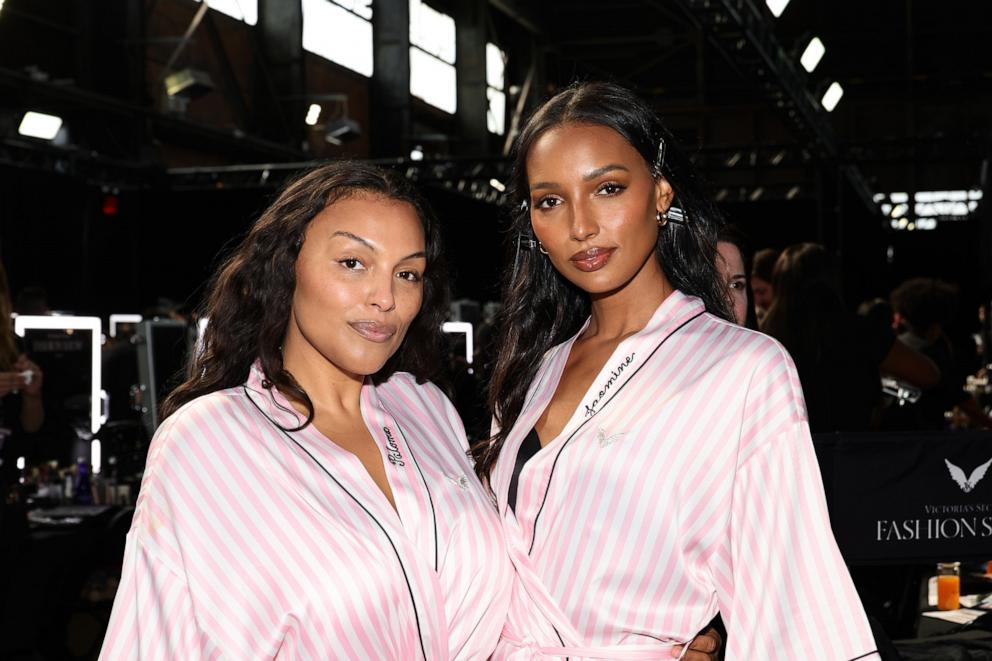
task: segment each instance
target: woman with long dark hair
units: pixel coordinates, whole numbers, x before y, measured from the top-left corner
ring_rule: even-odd
[[[490,398],[494,416],[494,435],[475,449],[479,474],[494,491],[512,557],[523,585],[513,593],[508,621],[494,658],[586,657],[628,659],[661,658],[720,613],[728,629],[727,659],[878,659],[864,613],[830,531],[818,468],[811,444],[799,382],[788,354],[773,339],[729,323],[728,297],[714,263],[720,215],[702,190],[692,165],[653,111],[630,91],[609,83],[584,83],[570,87],[539,107],[517,138],[513,181],[512,269],[508,270]],[[831,594],[831,608],[822,607],[822,594]]]
[[[13,330],[11,297],[5,269],[0,263],[0,497],[6,498],[7,486],[17,478],[16,457],[29,454],[31,439],[23,435],[39,431],[44,423],[44,409],[42,397],[43,374],[40,368],[22,352]]]
[[[880,372],[921,388],[929,388],[938,382],[941,372],[926,356],[899,341],[888,325],[873,324],[866,318],[851,314],[843,301],[840,289],[840,279],[834,260],[824,246],[814,243],[801,243],[786,247],[777,259],[773,272],[774,300],[761,325],[761,330],[780,341],[794,359],[805,395],[809,422],[812,432],[867,431],[871,428],[873,409],[881,400]]]
[[[362,163],[336,163],[309,172],[283,190],[216,274],[204,312],[209,318],[202,351],[190,360],[186,381],[165,401],[163,422],[152,441],[102,658],[264,658],[435,659],[488,657],[503,625],[513,575],[493,508],[467,457],[468,444],[455,409],[438,388],[424,381],[439,364],[439,330],[446,308],[446,280],[437,225],[419,196],[403,178]]]

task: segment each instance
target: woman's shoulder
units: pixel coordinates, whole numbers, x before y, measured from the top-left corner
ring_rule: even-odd
[[[170,459],[184,458],[192,452],[216,445],[230,446],[229,441],[236,438],[240,446],[251,436],[248,427],[254,427],[250,410],[245,405],[245,396],[242,387],[233,387],[199,396],[183,405],[162,422],[156,431],[150,444],[147,463],[149,467],[162,463],[169,463]]]
[[[168,417],[160,426],[157,433],[169,433],[174,427],[185,427],[218,421],[221,419],[233,417],[237,418],[243,416],[243,404],[245,400],[244,389],[240,386],[220,390],[199,396],[184,404]]]
[[[448,397],[442,389],[432,381],[419,379],[414,375],[408,372],[396,372],[385,381],[376,386],[376,392],[381,397],[394,398],[398,397],[409,403],[418,402],[426,407],[437,406],[448,407],[452,406]]]
[[[753,362],[756,367],[776,364],[792,365],[792,358],[784,346],[776,339],[762,332],[744,327],[706,312],[701,318],[699,333],[709,335],[711,339],[710,345],[713,350],[720,352],[732,359]]]

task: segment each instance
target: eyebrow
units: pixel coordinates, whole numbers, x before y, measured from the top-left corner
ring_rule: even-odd
[[[378,249],[370,242],[362,237],[346,231],[335,231],[332,235],[332,237],[341,236],[351,239],[362,244],[374,252]]]
[[[373,252],[377,251],[376,247],[370,242],[362,237],[346,231],[337,231],[332,234],[332,237],[341,236],[348,238],[362,244]],[[426,258],[426,251],[417,251],[402,258],[401,261],[418,258]]]
[[[615,170],[619,170],[629,172],[628,168],[620,164],[608,164],[592,171],[583,176],[583,181],[590,181],[607,173]]]
[[[591,181],[605,174],[615,170],[620,170],[625,172],[629,172],[629,168],[620,164],[608,164],[595,169],[582,176],[584,181]],[[537,182],[530,186],[530,190],[545,189],[556,189],[562,187],[554,182]]]

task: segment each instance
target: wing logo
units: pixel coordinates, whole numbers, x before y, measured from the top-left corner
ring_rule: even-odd
[[[597,437],[600,447],[604,448],[619,440],[627,434],[625,432],[609,435],[607,433],[603,428],[599,428],[597,432]]]
[[[953,480],[962,490],[965,494],[971,492],[984,477],[989,468],[992,463],[992,459],[982,464],[976,468],[972,472],[970,476],[966,476],[963,470],[945,458],[945,462]]]
[[[459,475],[457,476],[445,474],[445,477],[454,485],[463,490],[467,490],[469,487],[469,482],[465,475]]]

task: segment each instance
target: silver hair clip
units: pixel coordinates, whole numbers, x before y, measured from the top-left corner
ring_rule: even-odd
[[[658,177],[662,176],[662,168],[664,164],[664,160],[666,151],[666,146],[664,138],[659,139],[657,154],[652,169],[655,176]]]
[[[519,266],[521,248],[528,250],[532,250],[538,246],[538,243],[535,239],[524,236],[522,233],[518,233],[515,245],[513,264],[512,270],[511,281],[515,281]]]
[[[685,225],[687,224],[688,217],[685,211],[678,207],[670,206],[665,215],[668,221],[676,224]]]

